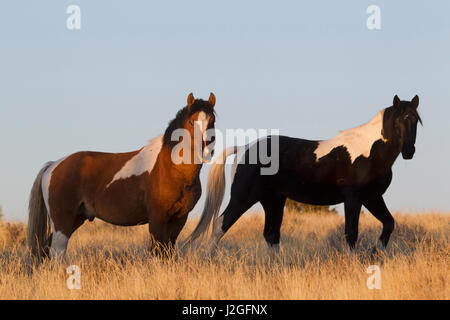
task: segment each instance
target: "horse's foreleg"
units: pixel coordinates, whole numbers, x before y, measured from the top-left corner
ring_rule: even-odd
[[[149,218],[148,224],[149,230],[151,237],[150,244],[150,248],[153,254],[158,255],[167,255],[170,240],[169,233],[168,219],[166,214],[162,212],[157,213],[153,211]]]
[[[172,218],[169,223],[169,231],[170,235],[169,238],[169,242],[171,246],[174,246],[179,235],[187,220],[188,216],[188,214],[186,214],[181,217]]]
[[[380,249],[384,249],[387,247],[391,233],[393,232],[395,223],[394,219],[388,209],[381,195],[380,196],[364,201],[364,205],[383,225],[383,229],[380,237],[378,241],[377,245],[373,250]]]

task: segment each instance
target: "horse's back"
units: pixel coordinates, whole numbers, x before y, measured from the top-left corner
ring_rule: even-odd
[[[319,141],[280,136],[279,157],[279,170],[277,174],[272,177],[267,178],[269,187],[281,191],[284,195],[296,200],[306,203],[315,204],[335,204],[342,201],[342,196],[339,185],[336,183],[337,179],[337,172],[335,166],[326,166],[318,163],[314,152],[317,148]]]
[[[316,150],[320,141],[309,140],[284,136],[278,136],[279,142],[279,170],[273,175],[263,176],[262,181],[265,188],[278,191],[291,198],[305,203],[329,205],[339,203],[344,200],[345,193],[349,190],[356,190],[363,194],[375,190],[384,192],[390,182],[391,171],[378,173],[372,170],[371,160],[362,156],[353,163],[344,147],[340,145],[326,157],[317,160]],[[262,166],[258,163],[257,167]]]
[[[81,151],[72,154],[63,159],[52,171],[52,183],[54,182],[60,184],[61,186],[69,184],[71,181],[86,184],[92,187],[99,188],[105,186],[111,180],[115,173],[121,169],[127,161],[140,151],[136,151],[123,153],[113,153],[90,151]]]
[[[125,164],[129,160],[140,151],[121,153],[112,153],[89,151],[81,151],[72,154],[56,162],[53,167],[48,169],[43,178],[48,181],[46,186],[47,190],[43,190],[44,196],[47,194],[49,206],[51,211],[59,210],[64,211],[79,211],[87,217],[101,216],[105,202],[110,202],[109,207],[117,206],[117,201],[124,194],[117,190],[111,193],[106,187],[113,178],[116,172],[120,170]],[[133,188],[128,187],[125,192],[137,192]]]

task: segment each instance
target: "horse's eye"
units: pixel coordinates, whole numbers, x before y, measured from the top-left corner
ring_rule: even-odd
[[[194,124],[195,123],[191,120],[190,119],[189,123],[192,127]]]

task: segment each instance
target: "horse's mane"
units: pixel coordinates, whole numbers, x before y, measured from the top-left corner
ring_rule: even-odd
[[[168,126],[165,131],[163,138],[163,146],[173,146],[179,142],[177,141],[172,141],[171,138],[172,132],[177,129],[183,128],[185,123],[189,117],[193,114],[197,112],[202,111],[209,115],[215,115],[214,109],[209,102],[201,99],[196,99],[190,107],[186,106],[178,111],[174,119],[169,122]]]
[[[390,139],[390,138],[394,137],[395,133],[394,134],[393,124],[396,119],[404,115],[408,111],[412,111],[417,117],[420,124],[423,125],[423,123],[417,109],[409,107],[409,103],[405,101],[401,101],[399,106],[396,107],[392,106],[385,109],[383,129],[383,136]]]
[[[395,118],[400,117],[406,113],[404,112],[410,111],[414,113],[418,119],[419,122],[422,126],[423,124],[422,120],[416,108],[412,108],[410,107],[410,103],[407,101],[400,101],[400,105],[397,107],[391,107],[386,109],[391,109],[392,113]]]

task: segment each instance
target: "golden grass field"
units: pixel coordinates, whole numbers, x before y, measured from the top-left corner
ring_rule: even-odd
[[[132,227],[117,227],[100,222],[86,223],[74,235],[69,242],[68,257],[65,263],[45,262],[37,267],[31,267],[25,244],[25,224],[0,222],[0,299],[7,299],[449,299],[450,215],[437,213],[417,214],[395,214],[396,226],[387,253],[373,257],[370,252],[381,231],[381,224],[369,214],[362,214],[357,254],[349,255],[344,247],[343,232],[344,220],[342,216],[326,214],[305,214],[286,212],[282,229],[281,252],[276,256],[268,250],[262,236],[263,216],[246,213],[223,239],[216,256],[208,257],[202,248],[178,249],[173,257],[166,259],[152,257],[147,250],[149,237],[146,226]],[[81,290],[68,290],[66,268],[68,264],[79,265],[81,272]],[[369,290],[365,284],[369,275],[366,271],[369,265],[378,265],[381,270],[381,290]],[[184,239],[194,226],[194,222],[188,222],[179,239]]]

